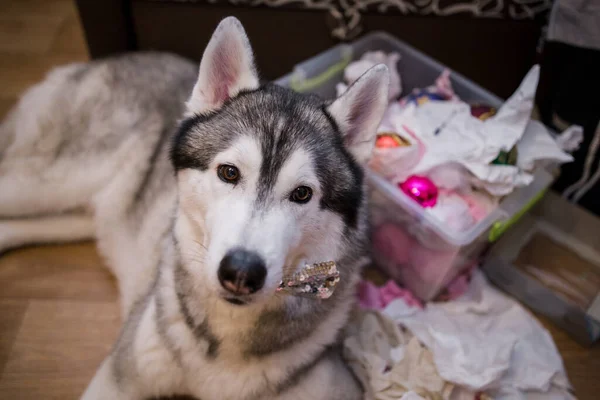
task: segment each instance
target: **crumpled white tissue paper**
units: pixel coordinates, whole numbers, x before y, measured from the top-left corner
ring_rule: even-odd
[[[534,169],[536,161],[549,159],[558,161],[562,163],[573,161],[573,157],[563,151],[557,142],[550,134],[544,125],[537,121],[532,120],[527,126],[526,132],[521,140],[517,144],[518,157],[517,166],[522,169],[528,171]],[[564,144],[570,145],[568,142]]]
[[[402,400],[427,400],[418,394],[412,391],[406,393],[399,399]]]
[[[577,150],[580,146],[584,139],[583,132],[583,128],[578,125],[572,125],[561,133],[556,139],[556,142],[561,149],[568,152],[573,152]]]
[[[364,400],[387,400],[410,399],[437,400],[474,400],[475,393],[443,380],[437,371],[431,351],[422,345],[416,337],[406,329],[402,329],[390,319],[378,311],[356,310],[349,323],[344,341],[344,358],[365,389]]]
[[[444,379],[475,391],[484,390],[497,400],[574,399],[569,393],[570,386],[561,358],[550,335],[530,313],[514,300],[503,294],[489,284],[481,271],[476,270],[469,290],[457,300],[444,303],[430,303],[422,310],[410,307],[401,300],[395,300],[387,306],[383,313],[399,324],[404,325],[432,351],[439,374]]]
[[[345,83],[340,82],[336,86],[337,95],[338,97],[348,89],[346,88],[355,81],[370,68],[378,64],[384,64],[388,67],[390,79],[389,85],[388,98],[390,100],[396,99],[402,91],[401,78],[398,72],[397,64],[401,57],[399,53],[393,52],[387,54],[382,51],[374,51],[370,52],[366,52],[360,59],[349,64],[344,71],[344,79]]]
[[[484,188],[492,195],[501,196],[509,194],[514,188],[529,185],[533,179],[533,175],[522,167],[531,165],[538,160],[551,160],[559,162],[571,161],[572,157],[563,151],[543,125],[530,120],[539,74],[539,66],[535,65],[528,73],[515,93],[500,107],[497,114],[483,121],[472,116],[470,105],[461,101],[429,101],[417,106],[413,103],[409,103],[401,110],[386,113],[385,123],[393,127],[394,132],[406,137],[407,128],[417,137],[422,156],[412,168],[402,170],[402,174],[426,174],[436,167],[451,163],[458,163],[464,166],[474,177],[471,182],[474,186]],[[517,144],[521,163],[515,166],[491,164],[501,151],[508,151]]]

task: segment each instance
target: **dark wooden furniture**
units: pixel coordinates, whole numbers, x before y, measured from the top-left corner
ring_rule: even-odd
[[[206,44],[219,20],[233,14],[242,21],[251,39],[262,76],[267,79],[275,79],[290,71],[293,65],[344,40],[350,40],[369,31],[384,30],[411,44],[502,97],[510,95],[536,58],[536,49],[552,0],[375,0],[368,4],[363,0],[76,0],[79,10],[91,56],[95,58],[129,50],[160,50],[174,52],[198,61]]]

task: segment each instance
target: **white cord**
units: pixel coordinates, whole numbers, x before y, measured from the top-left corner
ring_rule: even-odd
[[[600,128],[600,124],[595,133],[594,137],[588,149],[588,153],[585,161],[583,174],[579,180],[575,183],[564,190],[562,196],[563,198],[567,198],[584,186],[590,175],[590,170],[596,155],[597,151],[600,146]]]
[[[580,189],[574,194],[573,199],[574,202],[578,202],[600,179],[600,163],[594,174],[590,180]],[[600,122],[597,126],[595,133],[594,140],[597,145],[600,140],[595,140],[600,138]]]

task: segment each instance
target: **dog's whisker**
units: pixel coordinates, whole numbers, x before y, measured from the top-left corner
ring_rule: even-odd
[[[200,246],[204,249],[208,251],[208,248],[202,243],[198,240],[194,238],[195,239],[192,239],[194,243]]]

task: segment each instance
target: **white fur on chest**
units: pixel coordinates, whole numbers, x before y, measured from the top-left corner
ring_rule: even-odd
[[[244,359],[239,338],[246,334],[254,321],[252,312],[247,313],[246,318],[241,317],[244,313],[242,308],[233,315],[224,312],[214,318],[211,308],[211,325],[215,334],[220,341],[219,351],[215,359],[207,356],[209,343],[203,338],[196,337],[181,314],[172,275],[161,278],[160,293],[163,310],[162,328],[171,344],[166,346],[165,340],[159,335],[156,316],[156,297],[152,298],[140,322],[134,345],[136,369],[146,383],[144,396],[175,393],[189,393],[203,400],[231,400],[262,398],[264,394],[286,380],[290,374],[300,366],[310,362],[328,345],[333,342],[340,328],[346,321],[348,305],[332,313],[327,322],[318,325],[310,336],[298,341],[287,349],[259,358]]]

